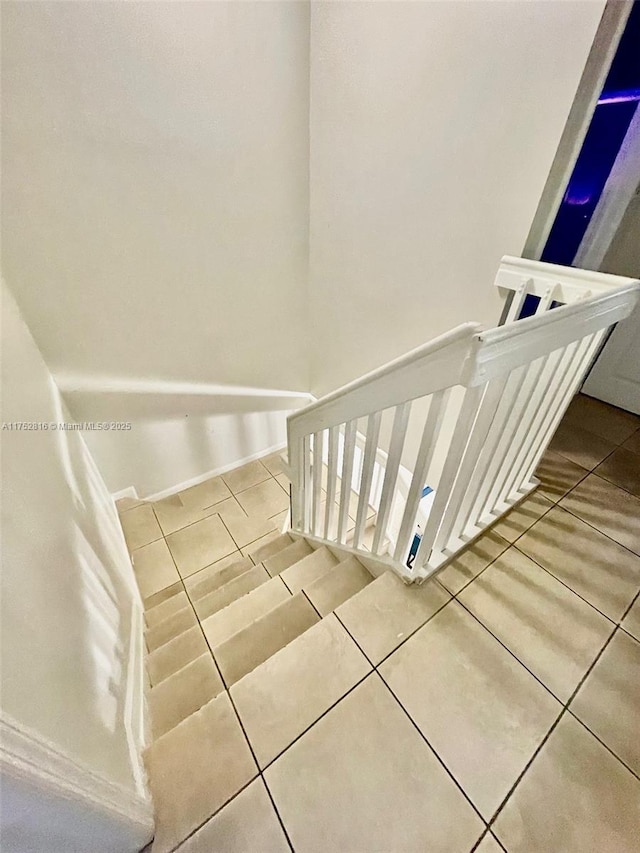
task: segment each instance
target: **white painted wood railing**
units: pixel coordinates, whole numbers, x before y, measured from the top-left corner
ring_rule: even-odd
[[[640,284],[635,280],[514,258],[503,257],[495,283],[507,298],[503,325],[484,331],[475,323],[466,323],[328,395],[288,418],[288,449],[292,483],[292,531],[329,545],[338,545],[390,567],[407,579],[422,580],[432,575],[538,485],[533,473],[570,401],[579,388],[609,327],[630,314],[640,296]],[[534,316],[518,319],[528,296],[536,303]],[[431,493],[427,501],[422,497],[427,486]]]

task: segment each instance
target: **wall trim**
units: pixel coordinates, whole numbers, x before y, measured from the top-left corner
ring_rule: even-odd
[[[130,498],[138,500],[139,498],[136,487],[132,485],[111,494],[111,496],[114,502],[123,498]]]
[[[150,840],[154,832],[153,807],[149,796],[142,796],[134,790],[112,781],[75,760],[37,732],[23,725],[4,712],[0,712],[0,766],[3,775],[23,779],[38,789],[58,797],[63,796],[75,801],[85,807],[89,804],[99,812],[106,813],[132,828],[139,834],[146,834]]]
[[[216,468],[190,479],[166,489],[143,498],[141,500],[151,501],[155,501],[175,494],[185,489],[202,483],[212,478],[228,472],[243,465],[261,458],[286,449],[286,443],[281,443],[259,451],[250,455],[237,460],[232,463]]]

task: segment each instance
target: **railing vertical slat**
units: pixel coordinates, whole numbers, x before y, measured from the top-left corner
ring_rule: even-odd
[[[466,389],[464,399],[455,426],[440,479],[435,490],[435,496],[415,560],[416,569],[421,570],[428,561],[458,473],[459,468],[484,390],[484,386],[477,386]]]
[[[362,472],[360,480],[359,495],[354,535],[352,544],[354,548],[359,547],[366,521],[369,498],[372,482],[379,437],[381,418],[382,412],[376,412],[368,417],[366,431],[366,440],[362,466]]]
[[[303,466],[302,470],[303,496],[303,531],[310,534],[311,520],[311,503],[312,493],[311,484],[312,480],[311,475],[311,435],[307,435],[303,437]]]
[[[344,543],[346,538],[349,507],[350,501],[352,476],[353,472],[354,453],[357,428],[357,420],[352,420],[346,424],[344,436],[343,458],[343,462],[341,474],[341,483],[340,502],[338,510],[338,529],[337,538],[340,543]]]
[[[289,463],[291,467],[292,479],[292,527],[299,530],[303,528],[304,520],[304,485],[303,481],[304,461],[304,443],[302,438],[293,441],[289,438]]]
[[[404,563],[410,546],[416,531],[416,517],[429,468],[432,461],[436,442],[438,437],[449,398],[451,389],[445,389],[432,395],[408,493],[400,529],[394,552],[394,559]]]
[[[312,507],[312,517],[311,530],[314,535],[319,535],[320,531],[320,520],[323,461],[324,437],[324,431],[317,431],[313,437],[313,463],[312,480],[313,484]]]
[[[504,323],[506,325],[517,320],[525,301],[529,288],[533,284],[532,279],[531,278],[524,280],[513,293],[512,299]]]
[[[459,540],[463,532],[464,520],[463,503],[466,492],[476,492],[480,474],[476,469],[481,451],[495,417],[498,405],[504,391],[508,378],[507,374],[493,380],[485,387],[469,437],[453,488],[439,529],[432,548],[440,553],[445,551],[452,536]]]
[[[411,407],[411,402],[406,402],[395,407],[395,411],[381,497],[372,544],[372,550],[373,554],[379,554],[386,532],[388,521],[405,439]]]
[[[334,537],[336,533],[336,488],[339,448],[340,426],[334,426],[329,429],[328,452],[327,481],[324,532],[324,537],[328,539]]]

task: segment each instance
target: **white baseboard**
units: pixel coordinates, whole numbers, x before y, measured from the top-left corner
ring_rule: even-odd
[[[129,486],[111,495],[114,501],[119,500],[125,498],[139,499],[136,488],[133,486]]]
[[[161,491],[145,497],[141,499],[148,501],[154,501],[165,498],[182,491],[187,488],[200,484],[212,478],[228,472],[236,468],[253,461],[283,450],[287,447],[286,443],[280,443],[269,448],[261,450],[253,454],[237,460],[230,464],[222,466]],[[125,496],[133,496],[129,494]]]
[[[127,827],[131,837],[137,839],[141,847],[152,838],[154,828],[152,803],[150,798],[110,780],[86,766],[82,765],[38,733],[15,720],[3,712],[0,717],[0,765],[3,775],[23,780],[36,790],[50,796],[74,801],[85,807],[89,807]]]

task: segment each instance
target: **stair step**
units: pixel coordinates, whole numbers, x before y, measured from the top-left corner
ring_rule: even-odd
[[[324,617],[350,598],[374,580],[373,577],[357,558],[352,556],[340,562],[317,580],[305,588],[305,593],[318,612]]]
[[[155,686],[179,670],[204,653],[208,651],[208,647],[202,632],[199,626],[194,626],[148,655],[146,659],[146,666],[152,686]]]
[[[254,563],[248,556],[216,569],[215,565],[202,570],[192,577],[185,579],[185,586],[192,601],[201,598],[223,586],[230,581],[252,568]]]
[[[326,546],[319,548],[281,572],[281,577],[289,589],[294,593],[301,591],[304,587],[319,579],[339,562]]]
[[[152,627],[167,618],[173,615],[185,607],[189,607],[189,601],[185,592],[183,590],[172,597],[150,609],[145,612],[145,620],[148,627]]]
[[[332,613],[310,628],[231,687],[230,693],[259,764],[262,769],[367,674],[373,668]]]
[[[293,541],[289,534],[284,533],[257,548],[255,551],[249,550],[248,553],[253,562],[257,564],[272,556],[290,545]]]
[[[311,546],[303,539],[299,539],[286,547],[274,555],[265,559],[263,565],[272,577],[276,576],[284,570],[313,552]]]
[[[250,592],[270,579],[270,576],[262,565],[256,565],[230,581],[223,586],[201,598],[194,601],[194,607],[199,618],[203,620],[226,607],[236,600]]]
[[[178,581],[169,587],[160,590],[144,598],[143,601],[144,610],[147,611],[168,600],[183,591],[184,589],[182,581]]]
[[[304,594],[300,593],[284,601],[273,609],[213,649],[215,659],[221,671],[227,687],[234,684],[317,622],[320,618]]]
[[[155,625],[145,630],[145,638],[149,652],[153,651],[176,637],[198,623],[192,607],[188,605]]]
[[[149,696],[153,735],[157,739],[218,695],[225,688],[210,654],[207,652],[173,674],[151,689]]]
[[[202,627],[210,646],[214,648],[290,597],[290,593],[280,578],[276,577],[263,583],[251,592],[243,596],[217,612],[203,620]]]

